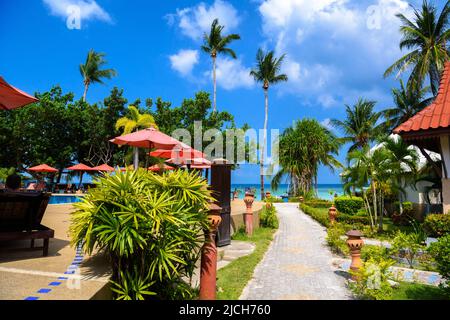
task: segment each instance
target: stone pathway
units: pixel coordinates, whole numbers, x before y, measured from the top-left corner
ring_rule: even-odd
[[[279,228],[272,243],[263,259],[256,268],[252,279],[243,291],[240,299],[245,300],[335,300],[353,299],[345,284],[345,278],[339,274],[339,270],[333,266],[332,262],[334,257],[327,247],[325,240],[326,234],[325,229],[298,209],[298,204],[292,203],[277,203],[276,206],[280,223]]]

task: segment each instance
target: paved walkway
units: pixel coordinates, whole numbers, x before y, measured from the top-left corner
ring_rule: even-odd
[[[250,299],[273,300],[336,300],[351,299],[351,295],[345,286],[345,278],[339,275],[339,270],[332,265],[333,256],[327,247],[325,241],[326,233],[325,229],[298,209],[298,204],[292,203],[275,204],[280,222],[279,229],[264,258],[256,268],[252,279],[244,290],[240,298],[244,300]]]

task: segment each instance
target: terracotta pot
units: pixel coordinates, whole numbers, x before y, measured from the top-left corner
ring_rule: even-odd
[[[246,193],[244,198],[244,202],[246,206],[245,222],[246,232],[247,235],[252,235],[253,231],[253,214],[252,207],[254,200],[254,195],[250,193]]]
[[[331,224],[334,224],[336,222],[337,212],[337,211],[333,204],[329,209],[328,211],[329,215],[329,217]]]
[[[301,196],[299,198],[300,203],[303,203],[304,202],[304,198],[305,197]]]

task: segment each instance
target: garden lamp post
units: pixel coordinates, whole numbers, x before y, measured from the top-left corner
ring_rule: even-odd
[[[363,245],[362,234],[360,231],[356,230],[352,230],[346,233],[347,238],[348,236],[347,243],[351,253],[352,260],[350,268],[353,271],[357,271],[361,268],[362,264],[361,257],[361,249]],[[357,280],[357,277],[353,276],[353,280]]]
[[[337,211],[337,210],[333,204],[328,210],[329,216],[330,221],[332,225],[334,225],[336,221]]]
[[[217,262],[217,250],[215,240],[218,227],[221,222],[221,214],[222,208],[211,202],[208,217],[210,224],[210,229],[204,230],[205,236],[205,242],[202,248],[200,278],[200,291],[199,300],[216,300],[216,284]]]
[[[246,206],[245,221],[246,234],[250,236],[252,235],[253,231],[253,212],[252,207],[254,200],[254,194],[250,193],[251,192],[246,192],[244,199],[244,202]]]

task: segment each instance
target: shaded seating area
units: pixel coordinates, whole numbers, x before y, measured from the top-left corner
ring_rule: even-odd
[[[35,239],[43,239],[43,256],[48,256],[49,239],[54,237],[54,230],[42,225],[41,222],[48,204],[50,197],[50,193],[34,192],[12,192],[4,191],[0,193],[0,241],[31,240],[30,247],[34,249]]]

